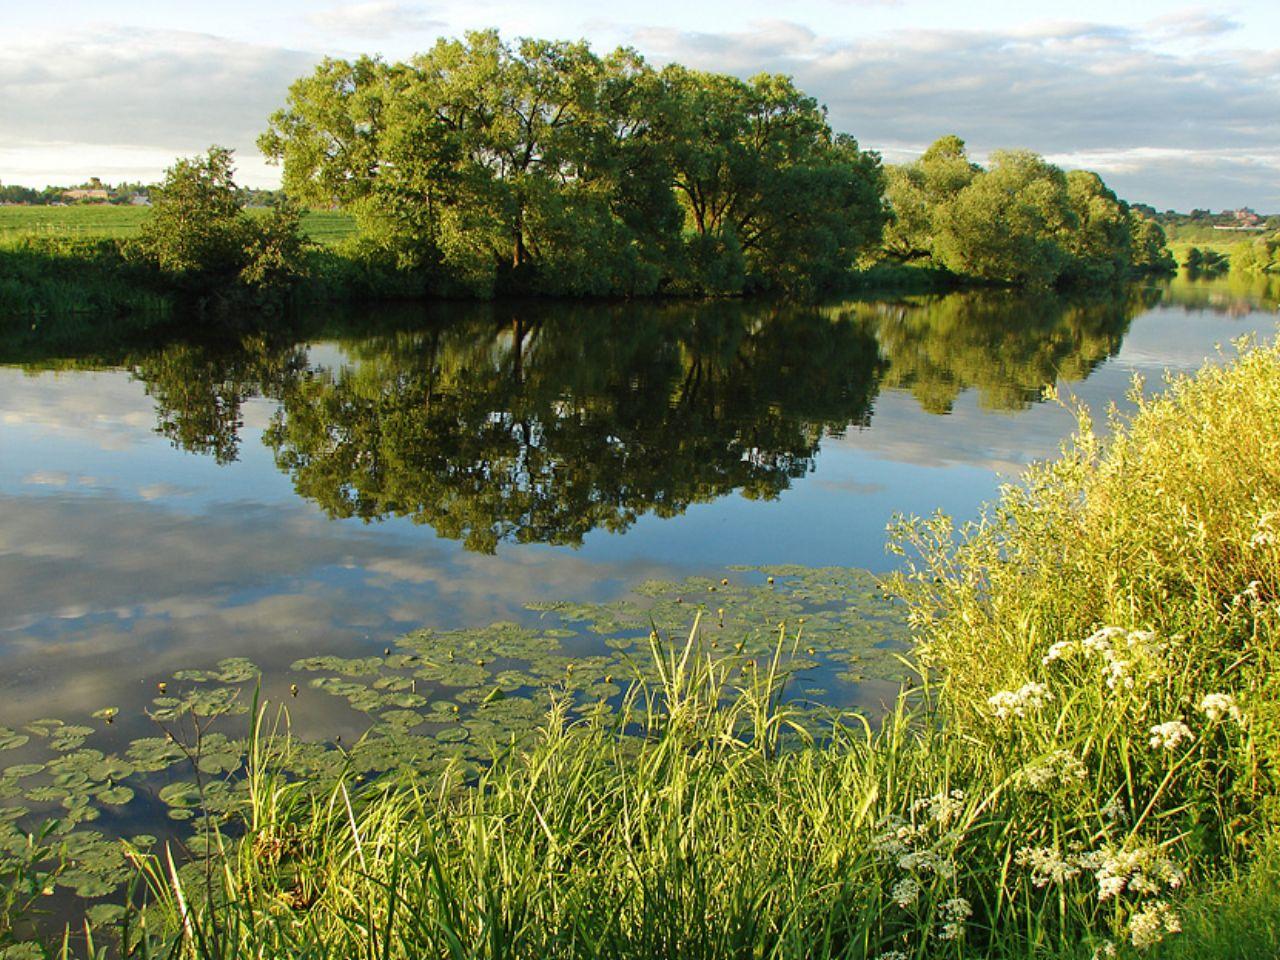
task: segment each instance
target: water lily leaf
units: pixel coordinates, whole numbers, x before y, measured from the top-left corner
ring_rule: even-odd
[[[20,733],[5,727],[0,727],[0,750],[6,750],[15,749],[24,745],[31,739],[25,734]]]
[[[4,772],[5,776],[14,779],[20,779],[32,776],[43,771],[46,765],[42,763],[26,763],[10,766]]]
[[[199,804],[201,798],[199,788],[195,783],[184,781],[178,781],[167,785],[160,790],[158,795],[161,802],[173,807],[191,807]]]
[[[93,905],[86,912],[86,917],[93,926],[100,927],[108,926],[119,922],[125,913],[125,908],[121,905],[108,903]]]
[[[134,796],[134,792],[131,788],[124,786],[115,786],[100,790],[94,795],[97,801],[104,804],[116,806],[124,805],[130,802]]]

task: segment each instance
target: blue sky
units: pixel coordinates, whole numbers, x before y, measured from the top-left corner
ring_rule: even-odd
[[[1030,146],[1065,166],[1091,166],[1127,198],[1180,209],[1245,205],[1280,212],[1280,2],[1249,2],[1209,7],[1152,2],[958,3],[935,0],[714,0],[698,3],[663,0],[611,6],[567,0],[549,2],[362,0],[358,2],[193,3],[138,0],[105,4],[68,0],[5,10],[6,38],[0,46],[0,182],[39,185],[87,178],[154,180],[175,155],[194,153],[215,142],[237,148],[242,182],[271,186],[278,178],[252,147],[268,113],[283,102],[288,83],[324,56],[377,52],[396,59],[469,28],[496,26],[506,34],[590,39],[599,50],[627,43],[658,64],[672,60],[746,76],[762,70],[787,72],[830,107],[832,123],[893,161],[908,159],[942,133],[959,133],[979,156],[999,147]]]

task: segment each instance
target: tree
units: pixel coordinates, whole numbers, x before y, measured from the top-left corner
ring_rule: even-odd
[[[1134,211],[1090,171],[1064,172],[1030,151],[996,151],[987,170],[968,161],[963,140],[950,135],[935,142],[917,162],[889,169],[887,193],[893,219],[885,234],[884,251],[903,262],[923,262],[961,275],[1009,285],[1042,286],[1111,282],[1137,272],[1167,270],[1171,265],[1161,226]]]
[[[204,288],[215,284],[233,282],[241,269],[246,227],[233,178],[232,150],[214,146],[203,156],[181,159],[167,170],[162,184],[156,189],[151,214],[141,225],[139,246],[144,255],[158,266],[161,271],[182,285]]]
[[[245,291],[261,296],[277,296],[304,274],[304,243],[300,231],[300,211],[290,203],[277,207],[265,218],[252,218],[243,210],[243,199],[234,181],[232,151],[214,145],[203,156],[181,159],[168,169],[161,185],[154,189],[151,215],[143,222],[133,251],[136,257],[156,268],[173,286],[189,294],[226,301]]]
[[[938,210],[935,248],[942,263],[954,272],[984,279],[1021,285],[1049,286],[1056,282],[1068,260],[1060,242],[1065,233],[1079,226],[1069,202],[1064,172],[1029,151],[999,151],[993,154],[991,166],[956,194],[953,200]]]
[[[885,230],[884,247],[890,255],[904,261],[928,259],[935,255],[935,239],[941,227],[939,213],[981,173],[981,168],[969,160],[964,141],[957,136],[949,135],[936,140],[915,163],[890,168],[887,178],[886,199],[893,215]]]
[[[762,76],[750,82],[671,67],[658,74],[629,48],[598,57],[586,44],[524,39],[507,45],[494,30],[444,40],[404,63],[325,61],[314,74],[292,85],[287,107],[273,116],[260,148],[285,167],[285,188],[303,202],[338,203],[358,216],[366,239],[394,253],[400,263],[431,274],[439,291],[643,294],[668,289],[738,293],[747,282],[794,287],[814,282],[848,266],[858,251],[877,241],[883,218],[879,158],[832,134],[822,109],[784,77]]]

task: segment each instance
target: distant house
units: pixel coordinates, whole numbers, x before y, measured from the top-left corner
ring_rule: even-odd
[[[64,191],[62,195],[65,200],[72,202],[108,202],[110,198],[109,192],[104,189],[75,189]]]
[[[151,202],[148,195],[134,194],[136,195],[131,196],[129,201],[132,206],[149,206]]]
[[[1230,212],[1234,220],[1228,225],[1214,225],[1214,230],[1231,231],[1261,231],[1265,229],[1262,218],[1249,208],[1243,208]]]

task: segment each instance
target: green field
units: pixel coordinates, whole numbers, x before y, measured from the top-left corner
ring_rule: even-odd
[[[149,207],[95,205],[73,206],[0,206],[0,240],[31,234],[84,238],[126,238],[136,235],[150,211]],[[357,229],[352,218],[340,212],[322,211],[309,211],[303,216],[302,228],[307,237],[321,244],[332,245],[355,233]],[[265,213],[265,209],[255,208],[250,213]]]
[[[1213,251],[1229,257],[1235,252],[1248,247],[1265,233],[1218,231],[1209,226],[1188,226],[1174,225],[1166,228],[1169,249],[1179,264],[1184,264],[1189,249],[1196,247],[1203,251]]]

